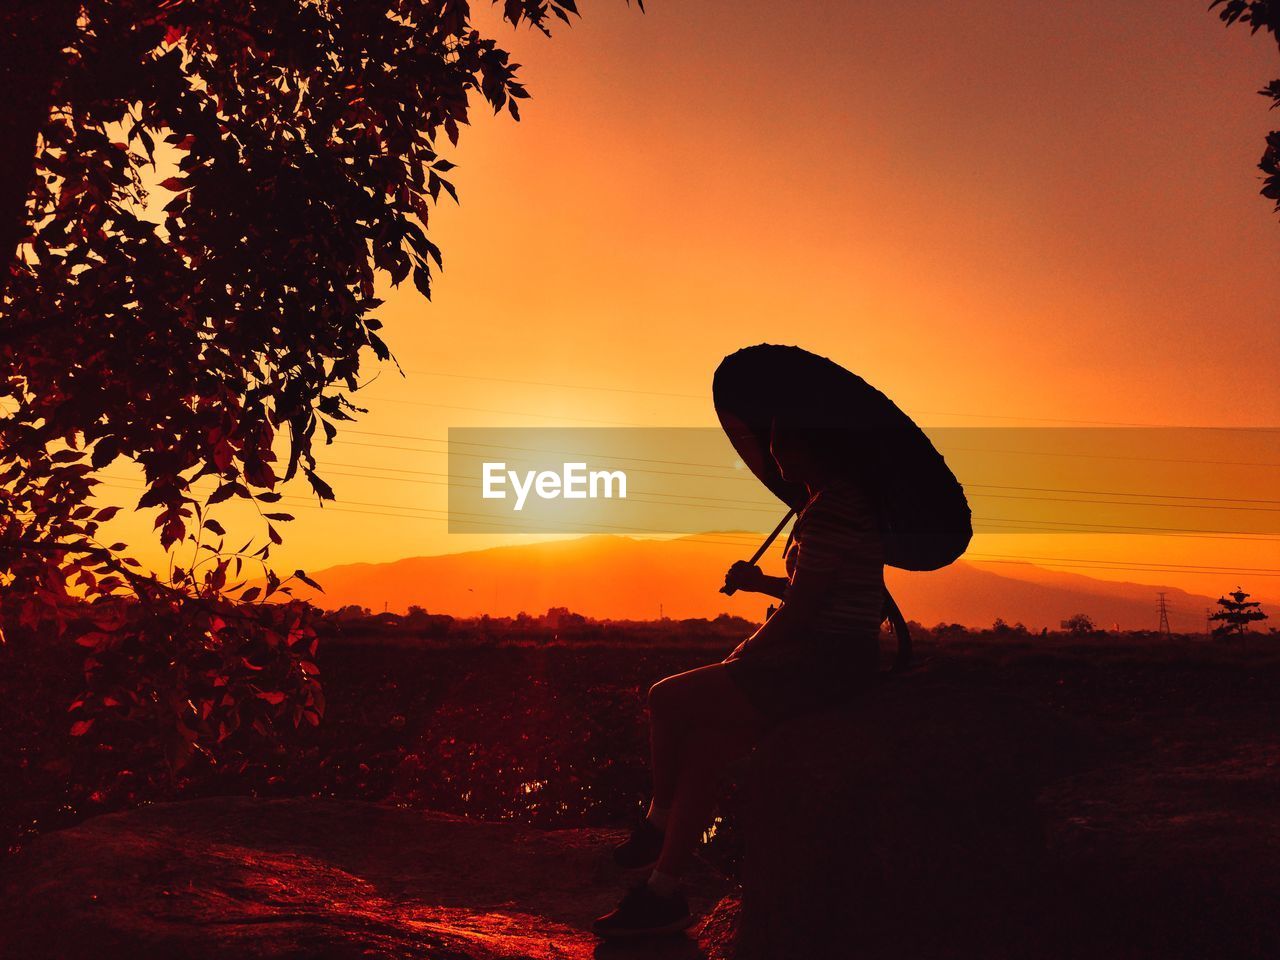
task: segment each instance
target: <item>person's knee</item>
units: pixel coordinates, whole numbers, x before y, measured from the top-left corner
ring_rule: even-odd
[[[649,689],[647,701],[650,716],[659,716],[665,719],[677,719],[689,713],[690,701],[690,686],[679,674],[664,679],[656,683]]]
[[[667,712],[673,698],[672,692],[673,688],[673,678],[669,677],[655,683],[649,688],[646,700],[647,707],[651,715],[658,714],[663,714]]]

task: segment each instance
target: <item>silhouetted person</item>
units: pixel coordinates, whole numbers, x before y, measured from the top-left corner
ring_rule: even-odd
[[[594,931],[606,937],[672,932],[686,928],[693,920],[678,883],[713,815],[727,766],[746,755],[765,732],[777,722],[848,699],[878,676],[878,635],[884,607],[884,552],[873,502],[862,486],[830,463],[822,432],[776,417],[772,422],[769,450],[785,481],[804,484],[809,498],[798,514],[785,556],[787,577],[766,576],[756,565],[738,561],[725,576],[726,587],[767,594],[782,601],[775,613],[723,661],[662,679],[648,691],[654,792],[646,817],[614,852],[615,861],[630,869],[652,868],[646,879],[632,887],[615,910],[595,922]]]

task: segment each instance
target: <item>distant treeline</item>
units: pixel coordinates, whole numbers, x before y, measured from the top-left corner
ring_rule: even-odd
[[[351,605],[325,612],[318,628],[322,635],[334,638],[416,638],[480,643],[503,642],[622,642],[629,643],[736,642],[755,631],[760,623],[724,613],[713,619],[700,618],[640,620],[590,618],[560,606],[538,615],[521,613],[513,617],[482,617],[461,618],[431,613],[419,606],[411,606],[406,614],[375,613],[366,607]],[[1103,630],[1085,615],[1080,614],[1063,621],[1059,629],[1035,628],[998,619],[988,628],[941,622],[930,627],[912,620],[909,625],[913,638],[928,643],[1036,640],[1040,638],[1079,641],[1123,640],[1133,642],[1205,641],[1204,633],[1175,633],[1169,636],[1155,630]],[[1255,637],[1275,636],[1275,629],[1266,634],[1252,633]]]
[[[632,642],[735,641],[755,631],[760,623],[726,614],[710,619],[702,618],[646,620],[593,619],[558,606],[536,616],[523,612],[513,617],[490,617],[457,618],[443,614],[433,614],[418,606],[411,606],[406,614],[375,613],[364,607],[350,605],[324,614],[318,629],[323,636],[344,636],[413,637],[483,642],[517,641],[532,642],[602,642],[626,640]]]

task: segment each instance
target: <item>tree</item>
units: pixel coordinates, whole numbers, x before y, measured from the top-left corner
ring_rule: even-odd
[[[1076,636],[1091,634],[1096,630],[1095,622],[1087,615],[1080,612],[1067,619],[1062,621],[1060,626],[1070,634]]]
[[[88,650],[86,694],[77,700],[73,734],[116,722],[163,724],[180,742],[170,754],[174,770],[199,753],[211,756],[239,730],[318,721],[324,706],[313,662],[314,634],[305,604],[262,602],[289,588],[268,568],[271,546],[280,542],[277,484],[302,472],[321,501],[334,495],[317,471],[312,446],[360,411],[352,400],[364,360],[392,358],[379,333],[375,276],[413,283],[426,297],[443,254],[429,238],[430,207],[444,194],[457,200],[444,151],[457,142],[473,97],[518,119],[518,101],[528,96],[507,53],[473,26],[467,0],[41,0],[14,0],[0,8],[0,116],[6,143],[0,174],[0,556],[0,584],[6,584],[3,624],[13,631],[71,630]],[[123,545],[99,542],[98,530],[118,508],[88,506],[97,471],[125,455],[143,467],[146,489],[137,507],[154,508],[162,546],[187,550],[164,581],[143,572]],[[230,549],[210,507],[232,498],[251,500],[263,515],[263,542]],[[541,30],[576,13],[575,0],[503,0],[502,18]],[[143,188],[147,169],[164,174],[156,197]],[[266,582],[261,590],[242,579],[245,564]]]
[[[1260,602],[1248,600],[1249,595],[1237,586],[1237,590],[1219,599],[1217,603],[1221,609],[1211,615],[1210,619],[1220,624],[1212,630],[1213,636],[1220,639],[1236,636],[1241,636],[1248,632],[1251,624],[1268,618],[1267,614],[1261,611]]]
[[[1274,39],[1280,44],[1280,3],[1275,0],[1211,0],[1210,9],[1219,8],[1219,17],[1229,26],[1237,23],[1248,24],[1252,33],[1262,31],[1271,33]],[[1280,131],[1271,131],[1266,138],[1266,147],[1258,166],[1266,175],[1261,194],[1276,203],[1276,210],[1280,213]],[[1280,78],[1272,81],[1258,93],[1273,100],[1273,107],[1280,106]]]
[[[1024,624],[1020,622],[1010,625],[1001,618],[996,618],[990,630],[994,635],[1002,637],[1015,636],[1025,636],[1029,634],[1029,630]]]

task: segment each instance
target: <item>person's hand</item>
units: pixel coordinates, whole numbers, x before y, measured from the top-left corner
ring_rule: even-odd
[[[733,590],[740,590],[759,593],[765,578],[759,567],[745,561],[737,561],[730,568],[725,576],[725,588]]]

